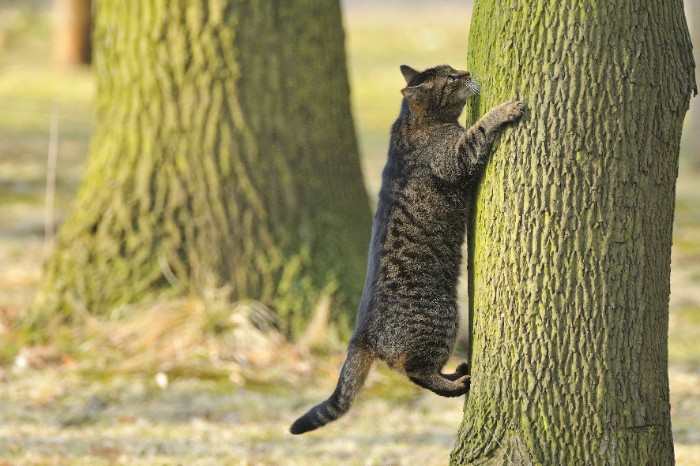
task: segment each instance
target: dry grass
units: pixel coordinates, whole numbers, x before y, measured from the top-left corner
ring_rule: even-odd
[[[117,464],[249,464],[272,465],[303,464],[326,465],[349,464],[446,464],[461,416],[460,400],[434,397],[412,387],[382,371],[374,371],[372,380],[347,416],[325,430],[302,437],[291,437],[287,430],[292,420],[312,404],[329,395],[333,385],[323,376],[303,391],[287,386],[232,387],[212,381],[190,378],[174,378],[167,387],[161,388],[154,376],[120,376],[96,382],[56,368],[9,375],[10,381],[0,385],[0,394],[5,402],[0,407],[0,458],[10,464],[51,464],[74,465]],[[390,400],[380,394],[388,385],[404,394],[398,400]]]
[[[145,305],[121,307],[106,317],[97,317],[83,310],[78,321],[69,328],[58,328],[51,344],[22,348],[15,361],[15,365],[40,369],[50,364],[61,363],[85,372],[99,373],[103,375],[157,373],[163,384],[167,384],[167,374],[201,378],[226,379],[239,386],[247,381],[262,382],[287,378],[294,382],[292,369],[304,367],[300,350],[290,344],[274,327],[275,314],[258,302],[231,303],[227,292],[219,290],[204,297],[161,300]]]

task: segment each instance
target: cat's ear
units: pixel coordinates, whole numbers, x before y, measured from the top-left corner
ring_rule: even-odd
[[[432,83],[428,82],[424,82],[419,85],[415,86],[408,86],[401,90],[402,94],[409,102],[417,104],[424,104],[429,98],[430,89],[432,88]]]
[[[407,65],[401,65],[400,68],[402,74],[407,84],[417,75],[419,74],[419,71],[418,71]]]

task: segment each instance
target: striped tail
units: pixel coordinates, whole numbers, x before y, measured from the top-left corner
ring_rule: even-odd
[[[329,399],[315,406],[292,424],[290,430],[291,434],[300,434],[311,431],[339,418],[348,411],[355,396],[363,386],[374,358],[370,351],[355,346],[351,346],[341,372],[339,380],[335,390]]]

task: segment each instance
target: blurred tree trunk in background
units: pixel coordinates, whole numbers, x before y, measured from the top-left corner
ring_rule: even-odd
[[[92,28],[91,5],[92,0],[53,0],[54,17],[54,53],[56,62],[61,65],[71,65],[90,64],[92,52],[91,42]]]
[[[295,335],[303,329],[317,301],[333,296],[333,319],[343,329],[351,323],[362,289],[371,222],[367,195],[364,190],[350,107],[339,1],[253,2],[239,0],[196,2],[180,1],[162,2],[96,2],[95,67],[98,87],[96,128],[92,140],[87,170],[71,211],[64,222],[29,315],[29,323],[35,327],[54,317],[69,321],[76,308],[102,314],[119,305],[138,302],[169,293],[200,293],[208,287],[232,286],[232,299],[258,299],[278,313],[282,330]]]
[[[471,24],[468,67],[482,84],[482,96],[473,116],[506,99],[520,98],[530,106],[525,119],[503,135],[486,170],[475,205],[469,251],[471,307],[473,315],[472,382],[459,435],[451,458],[452,464],[515,465],[673,464],[667,367],[668,302],[675,187],[681,129],[694,83],[691,47],[682,1],[632,0],[589,2],[548,0],[503,2],[476,0]]]

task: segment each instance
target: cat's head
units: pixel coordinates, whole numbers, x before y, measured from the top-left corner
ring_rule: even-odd
[[[456,70],[448,65],[442,65],[427,69],[423,71],[418,71],[407,65],[402,65],[400,69],[408,85],[401,91],[413,111],[431,116],[442,121],[449,121],[456,120],[460,115],[469,96],[478,92],[478,86],[472,79],[468,71]]]

